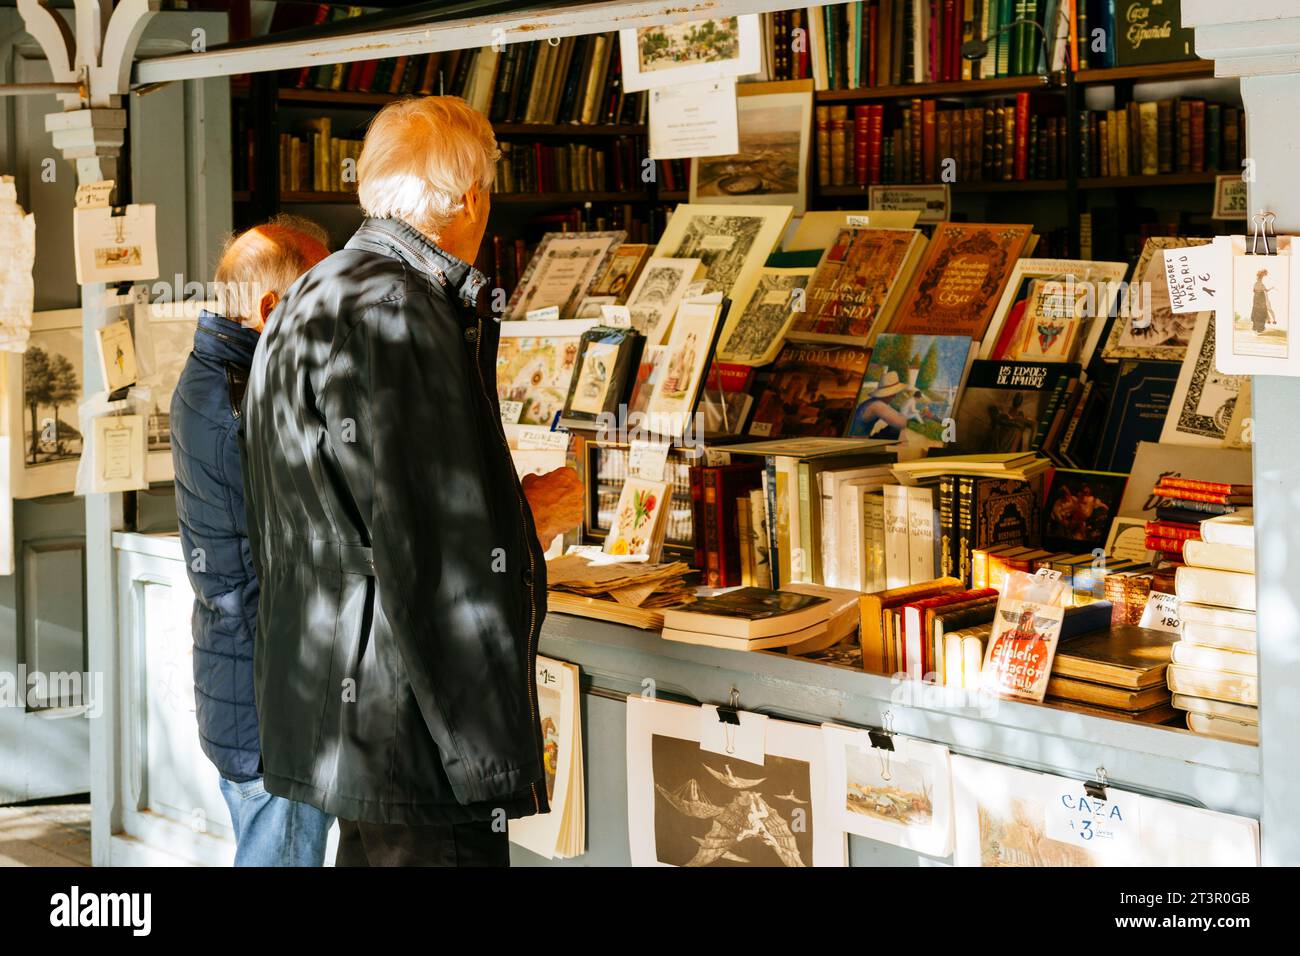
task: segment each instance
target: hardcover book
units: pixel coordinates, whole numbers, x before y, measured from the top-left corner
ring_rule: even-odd
[[[702,598],[683,608],[665,610],[665,626],[681,630],[748,638],[755,638],[796,631],[826,620],[828,598],[813,595],[751,587],[741,588],[711,597]]]
[[[1031,225],[1005,225],[940,223],[914,280],[889,328],[891,332],[930,335],[967,336],[976,342],[982,339],[1015,262],[1021,255],[1032,233]]]
[[[1115,42],[1116,64],[1121,67],[1196,59],[1193,28],[1182,26],[1180,0],[1116,0],[1114,7],[1116,29]]]
[[[1009,362],[977,359],[972,365],[956,413],[956,451],[970,453],[993,452],[1006,453],[1030,451],[1034,449],[1039,423],[1045,415],[1053,395],[1070,380],[1079,378],[1080,367],[1076,364],[1035,362]]]
[[[1178,635],[1169,632],[1128,625],[1120,625],[1065,641],[1058,651],[1052,670],[1052,675],[1137,690],[1164,684],[1166,670]]]
[[[1180,368],[1179,363],[1155,360],[1122,360],[1117,371],[1106,422],[1095,460],[1095,465],[1100,471],[1125,472],[1130,471],[1139,442],[1159,442],[1170,409]]]
[[[791,342],[782,349],[758,394],[748,434],[764,438],[820,436],[833,437],[844,434],[855,406],[855,400],[868,364],[869,351],[861,346]]]
[[[538,245],[506,307],[506,317],[511,320],[526,320],[530,311],[553,306],[558,308],[560,319],[573,318],[578,306],[599,274],[604,270],[616,250],[628,237],[625,231],[575,233],[546,233]]]
[[[841,228],[824,252],[808,289],[805,311],[796,315],[788,334],[795,339],[837,341],[863,345],[873,345],[877,333],[887,325],[903,294],[926,244],[925,237],[917,229]]]
[[[742,311],[734,310],[721,334],[718,361],[756,366],[765,365],[775,360],[790,325],[803,314],[807,300],[807,287],[815,271],[810,268],[764,268],[759,275],[755,289]]]

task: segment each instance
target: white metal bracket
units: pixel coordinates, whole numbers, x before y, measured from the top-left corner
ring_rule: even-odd
[[[47,5],[47,0],[16,0],[27,30],[43,49],[55,83],[78,83],[79,91],[58,93],[65,111],[93,108],[117,108],[128,91],[135,51],[144,30],[161,5],[161,0],[121,0],[114,6],[110,0],[75,0],[74,31],[61,16]]]

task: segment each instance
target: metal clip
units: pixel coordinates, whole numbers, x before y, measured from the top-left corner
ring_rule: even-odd
[[[884,726],[880,729],[869,728],[867,732],[870,741],[874,749],[891,752],[895,750],[893,742],[892,712],[886,711],[882,719]]]
[[[739,690],[732,688],[727,705],[718,705],[716,709],[721,723],[739,726],[740,722],[739,718],[740,700]]]
[[[1251,220],[1250,244],[1246,251],[1246,255],[1276,255],[1276,235],[1274,230],[1275,214],[1261,209]],[[1261,242],[1263,246],[1262,253],[1259,248]]]
[[[1106,788],[1108,784],[1107,775],[1104,767],[1099,766],[1096,771],[1097,777],[1096,781],[1084,781],[1084,787],[1085,793],[1091,798],[1102,801],[1107,800],[1106,792]]]

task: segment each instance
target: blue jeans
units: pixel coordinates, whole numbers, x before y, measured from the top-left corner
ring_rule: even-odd
[[[265,789],[261,777],[241,784],[220,777],[220,789],[230,811],[236,842],[235,867],[323,867],[327,839],[334,817],[310,805],[270,794]]]

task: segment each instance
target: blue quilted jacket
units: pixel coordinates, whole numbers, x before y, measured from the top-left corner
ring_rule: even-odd
[[[260,775],[259,731],[254,692],[253,649],[257,623],[258,587],[247,536],[238,435],[244,390],[259,334],[227,319],[205,312],[199,317],[194,346],[176,386],[170,409],[171,442],[175,475],[175,494],[180,534],[195,599],[192,618],[194,683],[201,747],[223,776],[238,783],[254,779]]]

